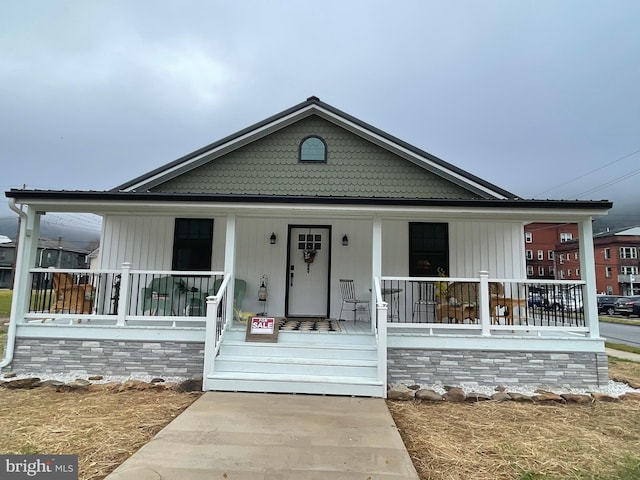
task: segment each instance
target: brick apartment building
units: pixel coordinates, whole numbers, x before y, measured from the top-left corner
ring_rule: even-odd
[[[577,224],[553,224],[533,223],[525,226],[525,236],[527,272],[528,278],[538,279],[580,280],[580,260],[578,255]],[[596,283],[597,292],[613,295],[640,295],[640,227],[632,227],[594,235],[594,247]]]
[[[555,253],[557,244],[568,242],[578,238],[578,224],[531,223],[525,226],[525,248],[527,271],[527,277],[531,279],[555,279],[560,277],[556,275],[556,262]]]

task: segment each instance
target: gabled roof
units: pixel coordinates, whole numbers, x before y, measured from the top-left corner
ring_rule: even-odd
[[[421,167],[486,199],[515,199],[517,196],[399,139],[321,101],[316,97],[310,97],[303,102],[220,140],[197,150],[112,189],[112,192],[146,192],[153,188],[226,154],[255,141],[311,115],[317,115]]]
[[[615,236],[640,236],[640,226],[634,226],[630,227],[625,227],[604,232],[599,233],[593,236],[597,238]]]

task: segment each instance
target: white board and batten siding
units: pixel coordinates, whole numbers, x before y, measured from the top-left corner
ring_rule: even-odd
[[[522,222],[472,221],[459,221],[453,220],[448,222],[449,240],[450,270],[447,274],[452,277],[465,277],[476,278],[482,270],[488,271],[492,278],[526,278],[523,229]],[[384,276],[407,276],[409,267],[408,249],[409,241],[409,228],[406,220],[385,220],[383,224],[383,241],[382,271]],[[430,221],[422,219],[416,221]]]
[[[371,280],[371,263],[372,225],[370,220],[315,218],[277,218],[238,217],[237,221],[236,276],[247,281],[247,292],[243,304],[243,310],[251,312],[260,312],[264,306],[258,300],[257,294],[262,274],[267,276],[268,299],[267,308],[269,315],[283,316],[285,311],[285,295],[288,278],[287,251],[289,225],[322,225],[331,226],[331,248],[330,315],[335,318],[340,313],[341,299],[339,281],[340,277],[354,279],[358,288],[358,293],[368,299]],[[268,241],[272,233],[276,233],[277,243],[273,246]],[[349,246],[342,246],[342,237],[346,234],[349,239]],[[306,272],[295,272],[303,276]],[[320,251],[319,255],[326,254]]]
[[[124,262],[130,262],[133,270],[171,270],[172,263],[175,217],[155,216],[107,216],[104,220],[104,226],[103,243],[101,247],[101,268],[108,269],[119,269]],[[214,218],[214,229],[212,271],[223,270],[224,264],[225,218]]]
[[[273,218],[237,216],[235,276],[248,282],[242,310],[250,312],[262,312],[264,307],[257,295],[262,275],[267,275],[268,298],[267,309],[270,315],[283,316],[285,309],[284,301],[288,276],[287,255],[288,225],[330,225],[332,230],[330,315],[337,319],[342,305],[338,279],[347,278],[355,280],[358,297],[370,298],[371,278],[372,219],[305,217],[277,217]],[[486,270],[492,278],[525,278],[524,243],[522,222],[468,221],[451,220],[449,224],[450,258],[450,277],[477,277],[481,270]],[[110,216],[105,219],[103,246],[101,250],[101,268],[117,269],[125,262],[131,262],[133,270],[171,270],[175,219],[168,216]],[[384,276],[408,276],[409,222],[405,219],[383,220],[382,243],[382,271]],[[214,232],[212,270],[223,270],[225,262],[225,233],[226,219],[221,216],[214,218]],[[271,246],[269,239],[272,233],[276,233],[277,243]],[[346,234],[349,239],[349,246],[342,246],[342,237]]]

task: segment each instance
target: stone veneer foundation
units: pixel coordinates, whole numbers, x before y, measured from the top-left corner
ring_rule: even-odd
[[[52,374],[59,373],[83,375],[105,375],[124,376],[137,375],[191,377],[201,377],[203,373],[204,353],[204,342],[143,341],[54,339],[50,338],[33,338],[23,339],[17,338],[13,361],[5,370],[17,373]]]
[[[406,349],[389,348],[388,353],[388,383],[418,384],[422,385],[439,384],[515,385],[519,384],[592,389],[606,385],[608,381],[608,366],[606,353],[481,351],[463,351]],[[51,374],[62,373],[82,375],[98,374],[123,376],[136,375],[198,377],[203,375],[204,344],[200,342],[89,340],[38,338],[19,339],[16,344],[13,362],[4,370],[19,373]]]
[[[402,349],[390,349],[388,351],[388,384],[409,384],[429,385],[433,384],[458,385],[465,384],[490,385],[515,385],[519,384],[573,388],[596,388],[606,385],[608,381],[608,363],[606,353],[483,351],[465,351]]]

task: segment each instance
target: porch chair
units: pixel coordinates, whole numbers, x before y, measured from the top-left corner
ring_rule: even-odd
[[[354,281],[349,279],[339,279],[340,284],[342,299],[341,311],[339,316],[339,320],[343,320],[342,315],[345,305],[350,305],[353,312],[354,325],[357,319],[356,314],[359,305],[365,305],[368,316],[370,316],[370,306],[369,308],[370,301],[368,300],[357,299],[355,295],[355,290]]]
[[[52,303],[50,308],[50,312],[55,313],[91,313],[93,305],[94,291],[94,286],[87,284],[75,284],[73,278],[69,273],[55,272],[52,275]]]
[[[246,291],[246,281],[241,279],[236,278],[234,282],[234,312],[242,310],[241,309],[243,301]],[[213,288],[209,292],[209,297],[217,294],[224,279],[215,280]]]
[[[477,309],[479,297],[479,283],[475,282],[453,282],[447,289],[447,303],[438,305],[437,312],[437,316],[439,323],[444,316],[450,320],[455,319],[456,323],[462,323],[467,317],[474,323],[478,317],[478,313]],[[503,295],[504,289],[501,283],[497,282],[489,282],[489,291],[490,297]],[[494,307],[490,303],[490,308]],[[494,316],[494,312],[492,312],[492,317]]]
[[[498,293],[491,293],[490,298],[490,306],[492,321],[493,324],[498,324],[500,318],[504,318],[507,325],[514,325],[514,311],[518,311],[519,318],[521,318],[522,310],[525,310],[525,321],[528,326],[527,308],[529,308],[527,295],[518,295],[509,297],[504,292]],[[513,291],[510,293],[513,295]]]
[[[174,277],[167,276],[153,278],[147,287],[142,287],[142,306],[143,314],[155,316],[169,316],[174,315],[174,302],[179,302],[177,287],[180,280]]]
[[[437,303],[435,297],[435,284],[431,282],[418,282],[418,298],[414,303],[412,314],[412,320],[415,321],[416,313],[418,316],[418,322],[420,322],[420,314],[424,311],[427,324],[430,318],[429,314],[431,313],[431,318],[435,320],[437,312],[436,313]]]

